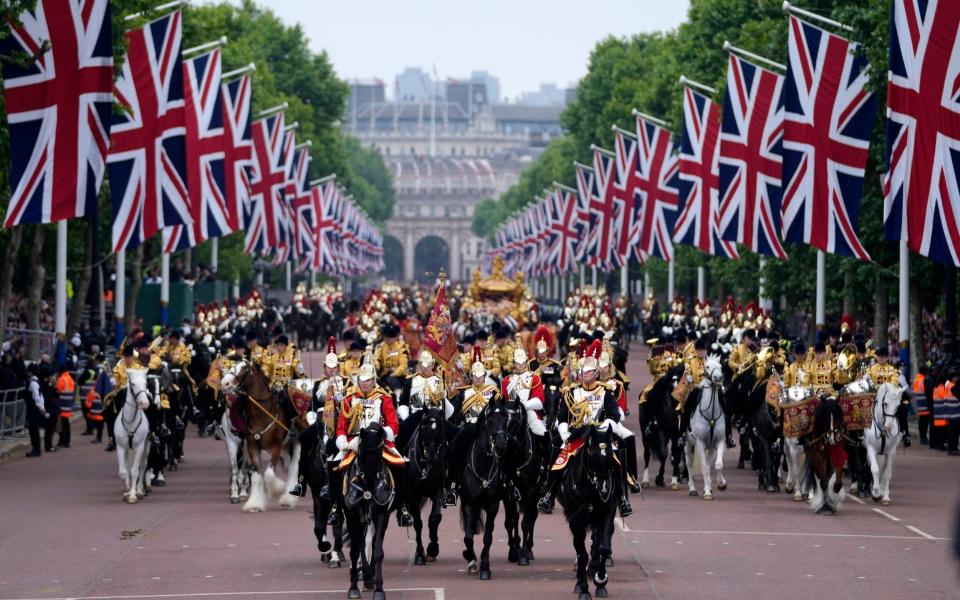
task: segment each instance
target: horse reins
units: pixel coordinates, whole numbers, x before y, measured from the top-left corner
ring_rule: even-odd
[[[144,414],[137,404],[136,401],[140,394],[148,394],[147,390],[138,390],[133,394],[132,394],[133,406],[137,420],[132,430],[128,428],[126,419],[124,417],[124,412],[121,408],[120,417],[121,425],[128,437],[128,445],[129,449],[133,450],[133,439],[142,421]],[[131,400],[129,394],[124,403],[124,409]]]
[[[887,434],[883,425],[877,415],[878,409],[880,413],[882,413],[884,419],[897,417],[897,410],[890,414],[886,413],[883,401],[875,403],[878,405],[875,407],[873,417],[874,425],[878,431],[881,444],[879,455],[884,455],[886,446]]]
[[[274,424],[276,424],[288,434],[290,433],[290,429],[285,425],[271,412],[266,409],[252,394],[248,392],[247,397],[254,405],[270,418],[272,422],[259,432],[253,434],[254,440],[260,440],[263,434],[267,433],[271,429]]]

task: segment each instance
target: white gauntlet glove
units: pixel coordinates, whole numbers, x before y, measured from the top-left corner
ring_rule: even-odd
[[[558,426],[558,431],[561,438],[564,443],[570,438],[569,426],[567,423],[561,422]]]

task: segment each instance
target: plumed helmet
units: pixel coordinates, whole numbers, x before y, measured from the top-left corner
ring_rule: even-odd
[[[585,355],[580,362],[580,367],[581,373],[589,371],[596,370],[599,366],[599,358],[602,352],[602,344],[599,340],[595,340],[587,347]]]
[[[365,354],[362,364],[358,370],[358,381],[364,381],[370,380],[376,378],[376,372],[373,363],[372,351],[368,348]]]
[[[482,349],[476,345],[473,348],[473,361],[471,367],[471,374],[478,377],[486,376],[487,370],[482,361]]]
[[[330,336],[328,340],[327,353],[324,359],[324,365],[328,368],[334,369],[339,365],[339,359],[336,350],[336,337]]]
[[[429,350],[423,349],[420,353],[418,361],[418,365],[427,368],[431,368],[435,364],[435,360],[433,354]]]

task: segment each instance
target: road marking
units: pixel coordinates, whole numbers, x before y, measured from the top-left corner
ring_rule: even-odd
[[[847,497],[856,502],[864,506],[865,502],[865,501],[853,495],[848,495]]]
[[[754,531],[698,531],[676,530],[630,530],[634,533],[647,534],[672,534],[715,535],[740,535],[813,537],[834,538],[893,539],[904,539],[915,540],[919,538],[913,536],[860,534],[821,533],[799,532],[776,532]],[[944,538],[932,536],[911,526],[906,527],[926,539],[940,541],[949,541],[953,538]]]
[[[911,525],[906,525],[906,528],[923,537],[930,540],[946,540],[950,538],[939,538],[931,535]]]
[[[318,590],[291,590],[257,591],[219,592],[173,593],[161,594],[129,595],[94,596],[71,596],[42,599],[38,598],[26,598],[18,600],[134,600],[160,598],[190,598],[238,596],[261,596],[276,595],[280,596],[293,595],[326,594],[343,594],[343,589],[322,589]],[[445,600],[445,588],[437,588],[424,587],[420,588],[385,588],[385,592],[433,592],[433,600]]]
[[[901,522],[901,519],[881,509],[877,508],[873,508],[872,510],[877,513],[895,522]]]
[[[615,517],[615,522],[622,532],[630,532],[632,531],[626,524],[621,517],[617,516],[619,517]]]

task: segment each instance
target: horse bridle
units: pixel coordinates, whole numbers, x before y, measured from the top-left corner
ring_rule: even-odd
[[[486,431],[488,439],[487,448],[484,452],[486,456],[492,457],[491,466],[485,478],[477,472],[475,461],[477,452],[477,445],[475,444],[470,456],[470,460],[468,464],[471,472],[480,482],[482,488],[488,488],[499,473],[500,468],[499,464],[500,460],[495,451],[495,440],[497,436],[507,436],[506,432],[500,431],[493,433]],[[494,408],[495,412],[502,409]]]
[[[135,412],[136,423],[131,430],[128,426],[128,423],[124,417],[124,412],[121,408],[120,415],[120,419],[121,425],[128,437],[128,445],[131,450],[133,446],[133,439],[144,417],[144,412],[138,405],[137,400],[141,394],[148,396],[148,404],[152,397],[146,389],[138,389],[132,394],[128,394],[124,402],[124,407],[131,402]]]
[[[873,412],[873,424],[877,429],[881,443],[881,447],[879,452],[880,456],[884,454],[886,445],[886,440],[888,436],[893,437],[892,433],[888,433],[885,429],[884,424],[877,415],[878,412],[881,412],[884,422],[886,418],[895,418],[897,415],[897,409],[892,413],[886,413],[884,403],[875,401],[876,405]]]
[[[445,437],[441,436],[440,447],[440,451],[430,460],[424,463],[427,468],[423,469],[418,458],[423,454],[428,454],[421,451],[420,442],[420,429],[425,421],[421,419],[421,422],[413,437],[413,450],[410,457],[411,461],[415,466],[420,474],[420,479],[425,480],[435,465],[441,462],[439,459],[446,446],[446,441]]]
[[[282,428],[289,435],[290,429],[280,421],[278,417],[264,407],[261,403],[248,389],[244,393],[250,401],[261,411],[271,419],[267,426],[260,431],[252,434],[255,440],[259,441],[263,435],[267,433],[275,424]],[[245,360],[240,364],[244,367],[237,373],[236,377],[238,384],[247,387],[240,379],[239,374],[245,370],[248,374],[247,377],[251,377],[255,376],[250,363]],[[266,400],[266,398],[261,398],[261,400]]]

